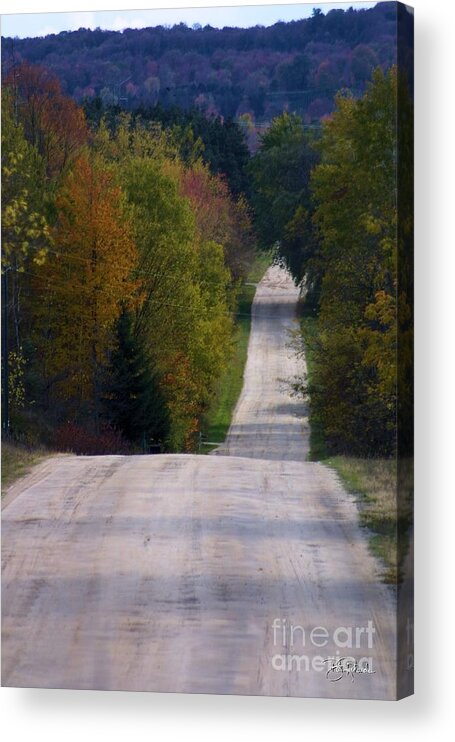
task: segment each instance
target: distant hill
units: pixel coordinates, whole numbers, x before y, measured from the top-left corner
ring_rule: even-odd
[[[207,112],[227,117],[237,117],[248,112],[256,122],[268,121],[284,109],[299,112],[307,123],[319,119],[332,110],[334,91],[344,87],[361,94],[374,67],[388,68],[396,59],[396,3],[384,2],[365,10],[331,10],[326,15],[315,9],[311,18],[287,23],[280,22],[268,28],[257,26],[249,29],[176,26],[126,30],[122,32],[83,29],[30,39],[2,39],[2,61],[5,72],[16,59],[46,66],[57,74],[65,91],[77,100],[101,97],[106,105],[118,104],[132,110],[140,106],[177,106],[186,109],[196,106]]]

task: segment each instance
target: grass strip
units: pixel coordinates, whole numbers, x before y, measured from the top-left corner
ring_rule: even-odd
[[[42,447],[33,448],[31,449],[20,444],[9,441],[2,442],[1,459],[1,488],[2,496],[5,494],[6,490],[14,481],[28,473],[31,468],[49,455],[49,451]]]

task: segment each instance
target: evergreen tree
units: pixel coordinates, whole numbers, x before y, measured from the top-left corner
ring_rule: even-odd
[[[105,383],[104,404],[109,421],[114,424],[129,441],[149,447],[153,443],[160,443],[164,446],[169,432],[169,418],[165,399],[160,389],[158,376],[140,338],[133,334],[131,316],[127,311],[123,311],[117,323],[117,346],[112,355]]]

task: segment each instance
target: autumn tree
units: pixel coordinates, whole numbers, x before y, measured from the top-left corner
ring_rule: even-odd
[[[30,290],[30,271],[45,260],[50,243],[50,234],[45,205],[45,190],[42,185],[43,162],[36,149],[25,139],[23,127],[15,115],[11,94],[6,89],[2,94],[2,218],[1,222],[2,252],[2,312],[4,333],[3,340],[2,363],[8,365],[8,383],[5,368],[5,383],[9,388],[10,413],[16,426],[16,414],[25,404],[25,373],[27,357],[24,343],[27,334],[25,329],[30,320],[27,315],[25,298]]]
[[[137,252],[132,236],[132,228],[124,197],[112,171],[100,157],[81,156],[66,176],[56,199],[57,221],[52,233],[54,247],[49,260],[35,272],[33,281],[37,294],[41,297],[40,306],[36,308],[37,320],[34,335],[40,358],[49,402],[53,399],[60,400],[68,411],[75,415],[84,411],[98,424],[100,414],[100,387],[101,373],[109,352],[114,346],[115,326],[123,305],[137,301],[138,283],[132,279],[132,272],[136,266]]]
[[[47,221],[43,213],[44,209],[39,186],[40,176],[43,172],[43,163],[36,149],[26,141],[22,124],[15,119],[11,97],[8,91],[4,91],[2,97],[2,257],[4,265],[18,270],[26,264],[29,257],[32,262],[40,262],[45,254],[45,247],[49,238]]]
[[[322,161],[314,170],[312,184],[316,206],[315,220],[319,231],[324,272],[321,293],[318,342],[314,348],[316,382],[311,390],[311,404],[334,448],[372,455],[393,453],[396,433],[397,333],[397,205],[396,195],[397,151],[397,71],[394,67],[386,75],[377,69],[363,98],[356,100],[350,97],[337,96],[337,109],[331,119],[325,123],[321,145]]]
[[[138,249],[138,264],[136,274],[143,285],[143,301],[136,309],[133,330],[141,339],[161,379],[161,386],[170,416],[170,426],[167,445],[170,450],[187,450],[193,448],[201,414],[210,401],[214,386],[227,360],[232,334],[232,276],[226,261],[225,245],[220,241],[222,231],[216,223],[216,206],[221,204],[227,215],[227,204],[235,210],[227,190],[199,164],[184,165],[172,137],[155,124],[131,127],[129,117],[122,116],[113,132],[101,124],[95,140],[95,147],[117,167],[133,221],[134,236]],[[187,184],[195,185],[189,173],[193,166],[206,180],[207,189],[218,184],[220,199],[208,201],[213,215],[203,209],[202,201],[192,197],[197,190]],[[221,223],[230,227],[232,223],[219,212]]]
[[[253,260],[255,248],[255,242],[251,220],[250,210],[244,197],[240,195],[236,200],[231,196],[227,183],[222,177],[210,173],[208,167],[199,160],[190,167],[180,169],[180,177],[182,193],[189,199],[195,216],[198,229],[205,239],[214,241],[223,246],[226,265],[229,269],[234,283],[244,279]]]
[[[170,448],[176,450],[192,445],[192,436],[197,429],[199,416],[210,397],[211,389],[221,370],[221,361],[226,353],[231,324],[228,315],[227,292],[229,273],[225,267],[222,247],[215,243],[199,242],[194,217],[187,199],[180,195],[178,182],[163,170],[163,165],[149,158],[132,158],[122,165],[122,178],[134,218],[134,233],[139,251],[138,271],[144,286],[144,300],[136,315],[135,330],[144,336],[163,377],[163,387],[171,414]],[[203,280],[208,273],[212,277],[209,284]]]
[[[78,436],[77,450],[105,451],[111,441],[116,450],[126,444],[148,446],[153,439],[171,451],[193,450],[201,416],[211,402],[217,382],[232,350],[236,287],[245,275],[254,250],[249,211],[243,196],[235,196],[222,175],[215,175],[201,159],[201,141],[194,133],[175,126],[165,128],[157,121],[143,123],[122,112],[109,122],[102,121],[89,139],[81,111],[63,96],[58,85],[46,71],[25,65],[11,71],[8,93],[12,101],[5,131],[5,171],[9,210],[4,221],[8,260],[15,254],[27,283],[24,299],[28,353],[27,359],[29,396],[41,425],[58,430],[66,448],[73,434]],[[16,357],[17,378],[23,376],[24,363]],[[35,198],[44,194],[42,210],[35,208]],[[28,181],[42,184],[32,194]],[[104,429],[106,421],[115,428]]]
[[[44,67],[33,65],[25,61],[19,65],[15,65],[5,79],[4,85],[12,100],[16,113],[22,124],[27,141],[37,149],[45,164],[47,175],[51,178],[63,172],[72,162],[88,139],[88,132],[83,111],[72,99],[62,94],[60,82],[57,77]]]

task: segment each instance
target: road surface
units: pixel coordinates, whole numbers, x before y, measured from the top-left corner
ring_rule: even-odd
[[[293,348],[292,330],[297,327],[294,317],[299,291],[294,285],[287,272],[277,266],[270,268],[264,280],[259,284],[252,308],[252,325],[243,387],[225,444],[217,450],[216,454],[282,461],[289,460],[305,462],[309,449],[309,428],[306,405],[296,397],[289,396],[290,383],[305,370],[304,361]]]
[[[83,688],[367,698],[394,698],[396,682],[394,605],[392,591],[378,580],[378,565],[368,551],[365,534],[359,527],[355,503],[345,492],[333,471],[319,463],[307,462],[308,428],[304,410],[290,394],[287,381],[301,369],[300,362],[288,345],[288,329],[293,328],[297,291],[283,270],[273,266],[263,279],[256,294],[244,387],[225,446],[214,456],[181,455],[80,457],[62,456],[47,460],[7,493],[3,511],[3,578],[2,682],[8,686]],[[368,658],[360,666],[374,671],[341,676],[325,672],[339,657]]]

